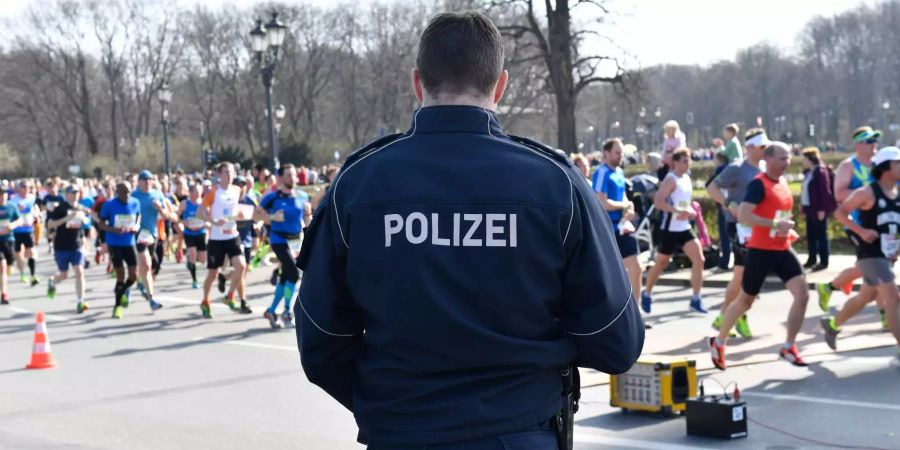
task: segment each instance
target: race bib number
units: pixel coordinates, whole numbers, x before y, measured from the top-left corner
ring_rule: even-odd
[[[55,208],[60,204],[57,202],[49,202],[46,204],[48,212],[51,212],[55,210]]]
[[[82,227],[86,222],[86,218],[83,212],[78,212],[70,216],[69,217],[65,226],[70,229],[77,229]]]
[[[746,225],[737,222],[736,226],[738,242],[744,246],[749,240],[752,233],[752,228]]]
[[[900,240],[898,240],[896,234],[881,234],[880,237],[881,251],[887,258],[892,259],[896,257],[900,248]]]
[[[8,234],[10,221],[8,220],[0,220],[0,234]]]
[[[137,239],[138,243],[142,244],[149,245],[154,243],[156,239],[150,231],[141,229],[139,233]]]
[[[777,210],[773,221],[777,222],[783,220],[789,219],[791,216],[791,211],[787,210]],[[774,238],[778,231],[776,228],[772,228],[769,233],[769,238]]]
[[[192,230],[199,230],[205,227],[205,221],[196,217],[192,217],[187,220],[187,227]]]
[[[301,247],[302,243],[302,239],[291,239],[293,240],[288,240],[288,245],[291,252],[294,257],[295,257],[299,254]]]
[[[135,226],[136,222],[136,215],[126,214],[117,214],[114,218],[114,228],[120,228],[131,229]]]
[[[676,205],[676,209],[683,212],[689,210],[689,202],[685,200],[686,201],[678,201]]]

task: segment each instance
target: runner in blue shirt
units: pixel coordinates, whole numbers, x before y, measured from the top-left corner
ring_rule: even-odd
[[[272,303],[263,315],[273,328],[281,328],[277,322],[276,309],[281,300],[284,299],[285,309],[281,316],[284,326],[292,326],[291,304],[300,274],[295,261],[300,248],[302,223],[308,223],[309,207],[308,197],[295,192],[296,169],[292,164],[281,165],[277,172],[279,179],[279,189],[264,196],[257,210],[257,218],[271,224],[270,245],[281,264],[280,280],[276,287]]]
[[[23,282],[29,282],[24,273],[24,267],[25,259],[27,258],[30,277],[30,282],[31,286],[35,286],[39,284],[39,278],[35,275],[36,255],[33,249],[35,244],[33,236],[34,228],[34,218],[37,211],[35,206],[36,198],[31,192],[32,186],[29,182],[23,181],[19,183],[16,194],[9,199],[10,203],[16,206],[22,218],[20,225],[13,230],[14,234],[15,248],[17,259],[17,264],[20,274],[20,280]]]
[[[156,248],[159,239],[158,222],[161,218],[165,218],[177,220],[177,216],[169,213],[168,202],[159,190],[150,188],[155,176],[147,169],[138,174],[138,188],[131,193],[132,197],[140,203],[141,220],[140,229],[137,236],[138,270],[138,287],[144,297],[153,304],[160,304],[153,299],[154,291],[153,282],[161,267],[161,262],[158,258]]]
[[[201,204],[201,186],[196,183],[189,185],[188,192],[188,198],[179,204],[178,216],[184,227],[183,235],[187,249],[187,266],[192,278],[192,288],[195,289],[199,288],[196,272],[196,262],[206,263],[207,239],[207,222],[197,216],[197,211]]]
[[[14,238],[13,229],[19,225],[21,218],[17,207],[8,202],[9,191],[0,188],[0,304],[6,305],[9,304],[8,291],[8,268],[12,265],[14,258]]]
[[[625,176],[621,166],[623,159],[623,145],[620,139],[608,139],[603,145],[604,162],[595,172],[593,178],[593,189],[602,207],[607,211],[612,223],[618,249],[623,260],[633,293],[641,292],[641,279],[642,273],[638,258],[639,248],[637,240],[634,235],[635,228],[631,222],[634,218],[634,205],[626,196],[627,185]],[[649,324],[645,324],[645,328],[650,328]]]
[[[135,235],[140,228],[140,203],[130,196],[131,188],[130,184],[126,182],[121,182],[116,185],[116,197],[105,201],[99,215],[100,221],[99,226],[105,233],[105,238],[111,261],[115,270],[117,282],[114,289],[115,303],[113,318],[122,318],[123,308],[127,308],[129,301],[129,289],[137,280],[137,253],[135,247]],[[151,309],[155,310],[162,306],[151,302]],[[127,263],[127,280],[124,268]]]

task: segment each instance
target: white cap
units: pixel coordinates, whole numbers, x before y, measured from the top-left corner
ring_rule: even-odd
[[[768,138],[765,132],[752,136],[744,142],[746,146],[765,147],[771,144],[771,142]]]
[[[201,186],[212,186],[212,184],[211,180],[207,179],[204,179],[201,184],[203,185]]]
[[[872,158],[872,165],[875,166],[879,165],[882,163],[890,161],[900,161],[900,150],[896,147],[890,146],[879,149],[876,154]]]

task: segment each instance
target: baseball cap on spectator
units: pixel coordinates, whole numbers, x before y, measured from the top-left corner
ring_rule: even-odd
[[[80,187],[76,184],[72,183],[74,184],[69,184],[69,185],[66,189],[66,193],[75,193],[80,192]]]
[[[148,170],[143,170],[139,173],[138,178],[140,180],[152,180],[153,178],[153,173]]]
[[[869,126],[861,126],[854,131],[852,138],[855,143],[862,143],[873,144],[878,142],[882,135],[882,132],[879,130],[874,130]]]
[[[207,179],[204,179],[201,184],[201,185],[205,187],[212,186],[212,184],[211,180]]]
[[[242,176],[236,176],[233,181],[233,184],[238,185],[242,185],[247,183],[246,179]]]
[[[877,166],[883,163],[891,161],[900,161],[900,150],[896,147],[890,146],[883,148],[879,149],[877,153],[872,157],[872,165]]]

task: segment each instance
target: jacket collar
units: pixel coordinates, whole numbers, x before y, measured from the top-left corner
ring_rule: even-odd
[[[497,116],[494,112],[481,107],[457,105],[442,105],[419,108],[414,115],[410,134],[423,133],[473,133],[497,135],[503,135],[502,127]]]

